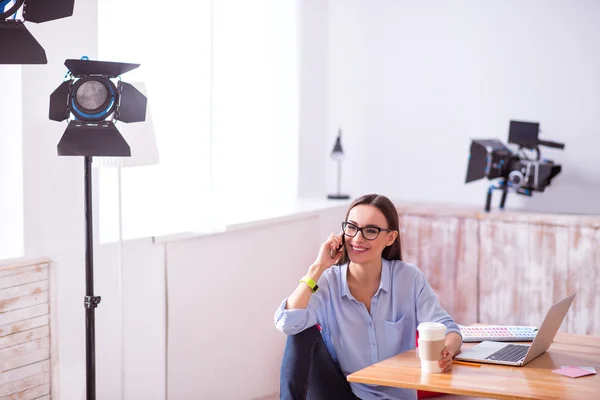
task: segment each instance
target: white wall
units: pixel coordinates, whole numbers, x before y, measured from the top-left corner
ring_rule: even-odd
[[[567,143],[564,151],[544,149],[543,155],[563,164],[563,170],[546,192],[530,198],[509,196],[507,208],[521,207],[543,211],[600,213],[600,112],[600,54],[598,50],[600,3],[594,0],[468,1],[330,0],[328,14],[328,134],[332,136],[340,125],[344,130],[345,161],[343,187],[354,196],[373,190],[402,200],[475,204],[483,207],[487,185],[484,181],[464,185],[470,138],[496,138],[507,141],[509,119],[541,121],[542,138]],[[328,165],[327,188],[334,187],[334,168]],[[500,199],[496,193],[495,207]]]
[[[328,0],[306,0],[299,2],[299,50],[300,54],[299,81],[299,113],[298,196],[303,197],[326,198],[327,190],[324,171],[328,168],[328,155],[334,143],[328,141],[328,130],[327,71],[328,37]]]
[[[164,245],[154,245],[151,239],[142,239],[125,242],[123,246],[123,309],[124,399],[164,400],[166,391],[166,286]],[[119,296],[117,282],[118,271],[117,244],[113,243],[98,246],[96,253],[96,290],[103,298],[96,314],[98,400],[120,400],[121,368],[119,326]]]
[[[273,320],[274,312],[284,298],[290,294],[315,258],[319,247],[331,232],[337,230],[344,216],[345,207],[335,207],[316,215],[256,228],[252,228],[167,244],[169,322],[168,339],[168,385],[169,399],[185,400],[220,399],[251,399],[279,392],[279,371],[286,337],[275,329]]]
[[[21,111],[22,107],[21,88],[21,67],[12,65],[0,65],[0,260],[19,257],[23,254],[23,184],[23,168],[20,155],[22,151],[22,126]]]

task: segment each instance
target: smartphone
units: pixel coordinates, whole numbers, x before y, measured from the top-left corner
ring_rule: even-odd
[[[344,246],[345,242],[345,236],[342,232],[342,243],[338,248],[334,250],[330,250],[330,256],[333,260],[336,256],[336,255],[339,251]]]

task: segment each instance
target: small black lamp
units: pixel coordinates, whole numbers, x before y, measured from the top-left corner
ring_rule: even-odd
[[[341,129],[339,129],[335,144],[331,154],[332,159],[338,163],[337,180],[337,194],[328,194],[328,199],[341,200],[345,200],[350,198],[350,196],[346,194],[341,194],[341,163],[344,157],[344,155],[341,143]]]

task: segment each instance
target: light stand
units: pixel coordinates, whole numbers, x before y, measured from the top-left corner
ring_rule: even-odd
[[[337,162],[337,194],[328,194],[328,199],[341,200],[345,200],[350,198],[350,196],[346,194],[341,194],[341,165],[344,155],[341,143],[341,129],[340,129],[331,155],[333,160]]]
[[[95,368],[95,309],[101,300],[101,296],[94,296],[93,250],[92,197],[92,173],[91,169],[92,161],[92,157],[85,155],[84,160],[85,210],[85,227],[86,231],[85,264],[86,295],[84,299],[86,334],[86,388],[88,400],[94,400],[96,391]]]
[[[85,234],[85,268],[86,290],[84,301],[86,334],[86,400],[96,400],[95,341],[95,311],[102,297],[94,295],[93,242],[92,195],[92,157],[98,156],[121,157],[131,157],[131,148],[115,126],[115,121],[132,122],[140,122],[145,120],[147,98],[133,86],[120,80],[120,75],[140,66],[135,64],[92,61],[85,59],[79,60],[67,59],[64,64],[68,69],[67,79],[50,96],[49,119],[62,122],[73,116],[57,146],[58,156],[84,156]],[[118,78],[117,83],[112,81]]]

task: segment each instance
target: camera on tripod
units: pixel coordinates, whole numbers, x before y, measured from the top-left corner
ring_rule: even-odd
[[[532,196],[534,192],[544,192],[551,182],[562,170],[562,166],[548,159],[541,159],[540,146],[562,149],[566,146],[562,143],[539,139],[539,122],[510,121],[508,143],[519,145],[518,151],[514,152],[497,139],[472,140],[466,179],[466,183],[484,178],[497,181],[489,185],[486,201],[485,211],[490,211],[492,194],[493,190],[503,190],[499,209],[504,209],[508,191],[527,196]],[[527,150],[535,152],[535,157],[531,158],[526,155]]]

